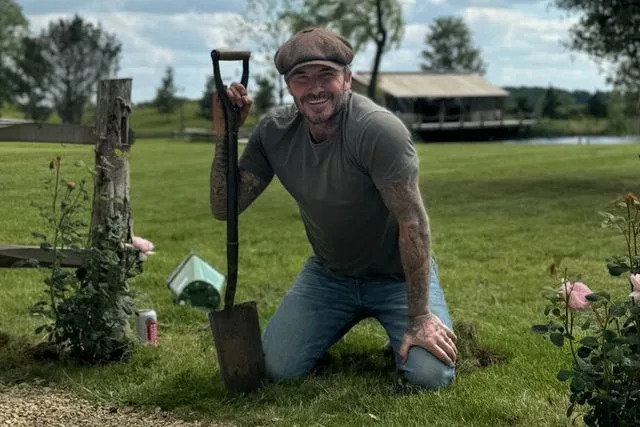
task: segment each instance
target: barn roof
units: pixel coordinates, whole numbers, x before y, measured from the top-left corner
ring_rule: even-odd
[[[478,74],[456,73],[403,72],[384,72],[378,74],[378,88],[396,98],[458,98],[481,97],[508,97],[508,92],[488,82]],[[353,79],[358,83],[368,87],[371,73],[353,73]]]

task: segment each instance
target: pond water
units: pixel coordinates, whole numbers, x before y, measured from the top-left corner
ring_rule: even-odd
[[[566,144],[570,145],[589,144],[629,144],[640,143],[640,135],[634,136],[574,136],[564,137],[542,138],[528,138],[508,140],[504,141],[505,143],[524,144]]]

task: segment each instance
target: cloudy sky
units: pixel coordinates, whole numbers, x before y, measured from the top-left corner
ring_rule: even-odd
[[[194,99],[202,96],[207,77],[212,73],[209,55],[210,49],[236,47],[251,48],[250,42],[240,42],[239,46],[228,46],[229,37],[234,31],[233,20],[240,16],[244,8],[244,0],[17,0],[34,33],[38,33],[52,21],[72,17],[75,12],[90,22],[99,23],[110,33],[116,33],[123,49],[118,77],[133,77],[133,102],[140,102],[152,99],[168,65],[174,67],[175,79],[181,95]],[[384,55],[381,67],[382,71],[418,71],[421,62],[420,55],[430,23],[438,16],[453,15],[462,17],[471,29],[476,45],[480,48],[488,66],[486,78],[498,86],[550,86],[591,91],[607,88],[605,79],[594,62],[583,55],[567,51],[560,42],[568,37],[568,30],[575,18],[550,7],[548,0],[403,0],[406,26],[401,47]],[[369,71],[373,58],[374,46],[368,46],[356,55],[353,71]],[[224,71],[230,76],[237,75],[238,71],[229,69]],[[260,66],[252,67],[252,76],[261,71]]]

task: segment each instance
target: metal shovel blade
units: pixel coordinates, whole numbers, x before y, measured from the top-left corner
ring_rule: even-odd
[[[218,311],[210,311],[209,316],[217,353],[219,366],[223,381],[227,389],[234,392],[247,393],[255,391],[259,388],[265,376],[265,365],[256,303],[252,301],[232,306]]]

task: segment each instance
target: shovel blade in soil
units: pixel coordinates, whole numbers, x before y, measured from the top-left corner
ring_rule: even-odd
[[[260,386],[265,376],[265,365],[256,304],[253,300],[226,308],[222,310],[209,312],[209,317],[218,358],[221,375],[226,388],[231,391],[245,393],[256,391]]]

